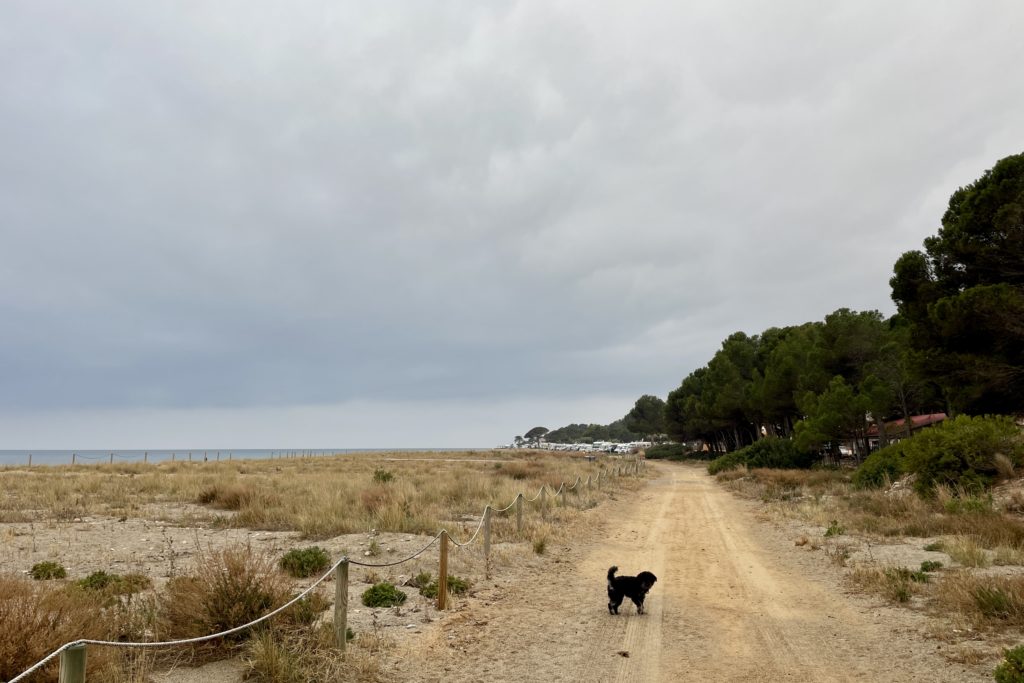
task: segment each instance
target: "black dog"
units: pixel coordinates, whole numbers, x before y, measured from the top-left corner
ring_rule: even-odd
[[[629,597],[636,605],[638,614],[643,614],[645,596],[658,579],[652,572],[644,571],[636,576],[615,576],[617,569],[614,565],[608,570],[607,579],[608,583],[607,588],[609,599],[608,608],[610,614],[618,614],[618,609],[625,597]]]

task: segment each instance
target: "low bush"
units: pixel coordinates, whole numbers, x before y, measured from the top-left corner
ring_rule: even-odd
[[[814,464],[816,457],[813,453],[800,450],[792,439],[764,438],[751,445],[716,458],[708,466],[708,472],[713,475],[723,471],[744,465],[750,468],[795,469],[808,469]]]
[[[921,562],[920,569],[923,572],[933,572],[943,567],[943,563],[939,561],[934,561],[926,560]]]
[[[1004,651],[1004,659],[996,668],[993,673],[996,683],[1024,683],[1024,645],[1023,645]]]
[[[390,471],[379,468],[374,470],[373,481],[376,483],[382,484],[390,482],[394,480],[394,474]]]
[[[89,575],[75,583],[82,589],[117,595],[130,595],[152,587],[152,581],[144,575],[135,573],[122,576],[118,574],[109,574],[101,570]]]
[[[286,580],[276,569],[276,564],[272,558],[255,552],[248,546],[236,546],[224,550],[205,553],[198,557],[193,573],[170,579],[158,600],[158,622],[164,638],[188,638],[206,635],[229,629],[255,619],[286,602],[289,596]],[[247,630],[224,638],[194,646],[190,653],[193,660],[205,659],[219,650],[232,648],[250,635]]]
[[[372,586],[362,594],[362,604],[368,607],[390,607],[403,604],[407,598],[405,593],[389,582],[380,582]]]
[[[330,555],[323,549],[317,546],[290,550],[280,559],[279,566],[290,575],[297,578],[303,578],[308,577],[327,569],[331,563]]]
[[[861,463],[854,473],[852,482],[856,488],[878,488],[886,485],[890,482],[900,478],[904,473],[904,457],[901,442],[886,447],[872,453]]]
[[[731,470],[747,466],[747,461],[743,450],[739,450],[724,454],[711,461],[707,467],[708,474],[714,475]]]
[[[108,574],[104,571],[100,570],[91,574],[77,582],[77,585],[84,589],[89,590],[101,591],[107,589],[113,583],[120,579],[120,576],[113,574]]]
[[[448,575],[447,588],[449,594],[458,595],[466,593],[470,586],[469,581],[453,575]],[[435,579],[420,588],[420,594],[428,598],[436,598],[438,594],[438,581]]]
[[[117,639],[123,635],[117,629],[114,611],[102,609],[104,598],[96,593],[80,590],[69,590],[66,584],[41,583],[10,575],[0,575],[0,680],[10,680],[65,643],[83,638],[98,639]],[[116,671],[119,663],[119,652],[113,648],[89,648],[89,680],[114,679],[112,672]],[[32,681],[57,680],[59,663],[55,659],[37,674]]]
[[[45,561],[34,564],[30,571],[30,576],[36,580],[49,580],[66,578],[67,574],[65,568],[57,562],[49,561]]]
[[[943,484],[976,493],[997,479],[1002,468],[996,461],[996,455],[1001,453],[1015,465],[1024,461],[1024,444],[1019,429],[1011,418],[994,416],[976,417],[962,415],[919,433],[903,443],[906,470],[917,475],[915,486],[919,493],[930,495],[936,485]]]

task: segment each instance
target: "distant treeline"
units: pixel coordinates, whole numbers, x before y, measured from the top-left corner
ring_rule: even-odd
[[[904,423],[909,415],[936,412],[955,414],[1021,414],[1024,410],[1024,153],[1002,159],[974,183],[953,192],[937,235],[926,238],[923,251],[908,251],[896,261],[890,285],[898,313],[887,320],[879,312],[838,309],[821,321],[770,329],[753,336],[739,331],[729,336],[707,364],[690,373],[666,399],[643,395],[625,417],[609,425],[571,425],[547,434],[550,441],[623,440],[662,434],[678,441],[701,439],[716,453],[739,449],[766,436],[790,437],[802,452],[837,451],[841,440],[866,440],[869,427],[877,424],[881,445],[895,434],[886,433],[885,422]]]

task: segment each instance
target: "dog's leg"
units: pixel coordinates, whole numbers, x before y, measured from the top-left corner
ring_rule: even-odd
[[[609,590],[609,599],[608,608],[610,614],[617,615],[619,607],[624,598],[623,594]]]
[[[636,606],[638,615],[644,613],[644,602],[645,596],[641,594],[640,596],[632,598],[633,601]]]

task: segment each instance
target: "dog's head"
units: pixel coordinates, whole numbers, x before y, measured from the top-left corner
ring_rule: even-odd
[[[650,590],[653,585],[657,581],[657,577],[652,573],[648,571],[644,571],[637,575],[637,578],[645,592]]]

